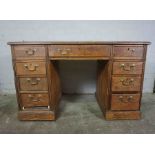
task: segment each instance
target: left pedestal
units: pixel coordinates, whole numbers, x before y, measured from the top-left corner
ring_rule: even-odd
[[[56,104],[55,106],[56,100],[50,96],[55,93],[55,90],[51,91],[52,87],[51,89],[52,82],[55,83],[55,72],[50,70],[55,68],[52,65],[48,60],[47,52],[47,48],[46,45],[12,45],[11,47],[14,72],[15,76],[15,82],[17,94],[18,105],[19,109],[18,116],[19,120],[55,120],[56,116],[55,118]],[[53,74],[52,77],[54,77],[52,80],[51,76],[51,72]]]

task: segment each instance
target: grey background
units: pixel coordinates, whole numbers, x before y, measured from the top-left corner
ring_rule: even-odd
[[[0,93],[15,93],[13,74],[11,59],[10,47],[7,44],[7,42],[12,41],[74,41],[151,41],[152,43],[148,50],[144,83],[143,92],[152,92],[154,83],[155,73],[155,21],[0,21]],[[88,61],[84,62],[80,61],[61,61],[60,64],[60,71],[62,82],[63,87],[63,91],[69,93],[94,93],[96,85],[96,61]]]

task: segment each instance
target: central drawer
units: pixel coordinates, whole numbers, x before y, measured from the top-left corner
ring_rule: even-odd
[[[19,86],[21,91],[47,91],[48,89],[48,87],[47,78],[35,77],[31,78],[27,77],[28,78],[19,78]]]
[[[48,46],[49,52],[49,56],[54,57],[82,57],[86,56],[90,57],[94,56],[95,57],[109,57],[110,55],[111,50],[111,46],[105,45],[50,45]]]

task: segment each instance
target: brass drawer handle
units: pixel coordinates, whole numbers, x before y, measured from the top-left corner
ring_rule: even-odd
[[[128,53],[129,51],[131,56],[135,54],[136,49],[132,48],[128,48]]]
[[[32,56],[30,55],[34,55],[37,50],[35,49],[29,49],[25,51],[27,55]]]
[[[134,79],[130,79],[126,78],[128,79],[120,79],[120,82],[122,82],[122,85],[127,86],[133,85]]]
[[[130,96],[125,100],[123,96],[119,96],[119,100],[123,103],[129,103],[133,100],[133,96]]]
[[[136,65],[134,64],[130,65],[129,67],[124,64],[121,64],[120,66],[122,70],[127,71],[129,71],[134,70],[134,69]]]
[[[68,53],[72,50],[70,48],[62,49],[58,48],[57,51],[62,53],[61,54],[61,55],[65,55],[70,54]]]
[[[63,50],[63,49],[58,48],[57,51],[60,52],[61,55],[65,55],[69,53],[68,52]]]
[[[67,48],[63,50],[70,52],[68,51],[71,51],[71,49],[69,48]]]
[[[30,101],[35,102],[40,102],[41,100],[42,95],[38,95],[38,97],[32,96],[33,95],[28,95],[28,96],[30,100]]]
[[[128,51],[135,52],[135,49],[133,48],[128,48]]]
[[[37,67],[39,67],[39,65],[37,64],[33,64],[29,63],[31,64],[24,64],[24,67],[30,71],[36,71]]]
[[[36,78],[36,80],[29,78],[27,78],[27,81],[32,85],[36,85],[40,82],[40,78]]]
[[[59,48],[58,47],[57,51],[60,52],[63,50]]]
[[[64,55],[70,54],[71,49],[67,48],[68,49],[64,49],[61,53],[63,55]]]
[[[61,55],[67,55],[69,53],[67,51],[63,51],[62,50]]]

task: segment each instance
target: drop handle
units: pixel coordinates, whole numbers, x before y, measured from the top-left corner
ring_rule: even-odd
[[[133,100],[133,96],[131,96],[124,98],[123,96],[119,96],[119,100],[123,103],[129,103]]]
[[[30,78],[27,78],[27,81],[32,85],[36,85],[40,82],[40,78],[36,78],[35,80]]]
[[[36,71],[37,67],[39,67],[39,65],[38,64],[34,64],[28,63],[30,64],[24,64],[24,66],[27,70],[32,71]]]
[[[67,48],[65,49],[60,53],[63,55],[71,54],[70,53],[71,49]]]
[[[71,49],[69,48],[67,48],[63,50],[67,51],[71,51]]]
[[[61,55],[66,55],[67,53],[67,51],[63,49],[58,48],[57,51],[60,52]]]
[[[29,49],[25,51],[27,55],[32,56],[30,55],[34,55],[37,50],[35,49]]]
[[[67,55],[69,53],[67,51],[63,51],[62,50],[61,55]]]
[[[134,64],[128,66],[124,64],[122,64],[121,63],[120,68],[125,71],[130,71],[134,69],[136,65]]]
[[[133,96],[129,96],[128,98],[128,102],[129,101],[133,100]]]
[[[135,52],[135,49],[133,48],[128,48],[128,51]]]
[[[120,83],[121,81],[122,85],[127,86],[133,85],[134,79],[133,78],[131,79],[126,78],[128,79],[120,79]]]
[[[57,51],[60,52],[63,50],[59,48],[58,47]]]
[[[28,95],[29,99],[33,102],[40,102],[41,101],[40,97],[41,99],[42,95],[38,95],[38,97],[36,97],[32,95]]]

